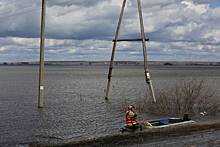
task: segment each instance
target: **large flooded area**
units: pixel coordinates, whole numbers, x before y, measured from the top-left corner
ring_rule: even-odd
[[[143,67],[139,66],[118,66],[114,68],[109,101],[105,101],[104,97],[107,80],[108,66],[46,66],[45,87],[45,108],[41,110],[37,109],[38,66],[0,66],[0,146],[12,146],[17,144],[42,143],[59,143],[68,140],[76,141],[118,133],[118,129],[123,122],[124,117],[124,113],[121,109],[121,105],[125,100],[129,103],[135,105],[138,100],[144,97],[148,90],[145,80]],[[156,89],[164,89],[173,85],[178,81],[192,79],[204,80],[209,85],[219,91],[220,75],[220,67],[216,66],[153,66],[150,67],[153,84]],[[158,117],[147,115],[147,119],[152,119]],[[139,119],[143,117],[141,113]]]

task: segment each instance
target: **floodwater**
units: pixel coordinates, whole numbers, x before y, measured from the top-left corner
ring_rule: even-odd
[[[104,91],[106,86],[108,67],[104,66],[46,66],[45,87],[45,108],[41,110],[37,110],[37,96],[38,70],[38,66],[0,66],[0,146],[13,146],[17,144],[27,144],[35,142],[48,143],[60,143],[68,141],[74,141],[86,139],[118,133],[118,129],[123,121],[124,112],[120,108],[124,100],[135,105],[136,100],[143,98],[147,91],[147,87],[145,83],[143,67],[139,66],[124,66],[116,67],[113,72],[112,86],[108,102],[104,100]],[[151,69],[152,79],[155,89],[165,88],[174,85],[176,81],[188,79],[201,79],[205,81],[214,88],[219,91],[220,75],[220,67],[194,66],[187,67],[165,66],[152,66]],[[148,116],[149,120],[157,116]]]

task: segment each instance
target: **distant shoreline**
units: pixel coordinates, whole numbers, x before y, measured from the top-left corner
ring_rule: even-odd
[[[220,66],[220,62],[194,62],[188,61],[190,62],[174,61],[149,61],[148,64],[151,65],[157,65],[172,66],[176,66],[174,65],[181,66]],[[85,65],[89,66],[96,65],[108,66],[110,62],[108,61],[45,61],[45,65],[63,65],[78,66]],[[4,63],[0,63],[0,65],[4,66],[5,65],[39,65],[39,62],[2,62]],[[115,61],[114,64],[117,65],[134,65],[139,66],[137,65],[142,65],[144,64],[143,61]]]

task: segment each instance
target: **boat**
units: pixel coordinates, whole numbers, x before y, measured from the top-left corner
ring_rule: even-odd
[[[152,120],[146,121],[148,120],[140,121],[139,124],[131,128],[127,127],[125,123],[120,129],[120,133],[121,131],[122,133],[126,131],[131,132],[133,132],[139,129],[141,132],[143,129],[147,129],[162,128],[174,126],[179,126],[188,124],[195,123],[195,121],[189,119],[175,118],[164,118],[160,119]]]
[[[195,121],[191,120],[186,120],[179,118],[164,118],[162,119],[152,120],[148,121],[148,123],[143,121],[142,126],[143,124],[143,128],[163,128],[173,126],[178,126],[188,124],[195,123]]]

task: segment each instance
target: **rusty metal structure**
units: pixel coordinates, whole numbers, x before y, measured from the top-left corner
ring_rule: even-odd
[[[144,61],[144,65],[145,79],[147,84],[148,84],[151,94],[152,97],[154,102],[156,102],[155,94],[154,91],[151,79],[150,80],[150,75],[148,66],[147,53],[147,48],[146,41],[150,41],[149,40],[145,35],[144,24],[142,10],[141,1],[139,0],[137,0],[138,11],[139,15],[140,26],[141,32],[141,38],[139,39],[119,39],[119,34],[123,17],[126,4],[127,0],[123,0],[123,1],[120,14],[118,23],[116,31],[114,40],[113,41],[113,45],[110,64],[109,66],[108,79],[108,80],[106,92],[105,99],[108,100],[109,93],[111,81],[112,76],[112,72],[114,63],[115,52],[117,45],[118,42],[127,41],[140,41],[142,42]]]

